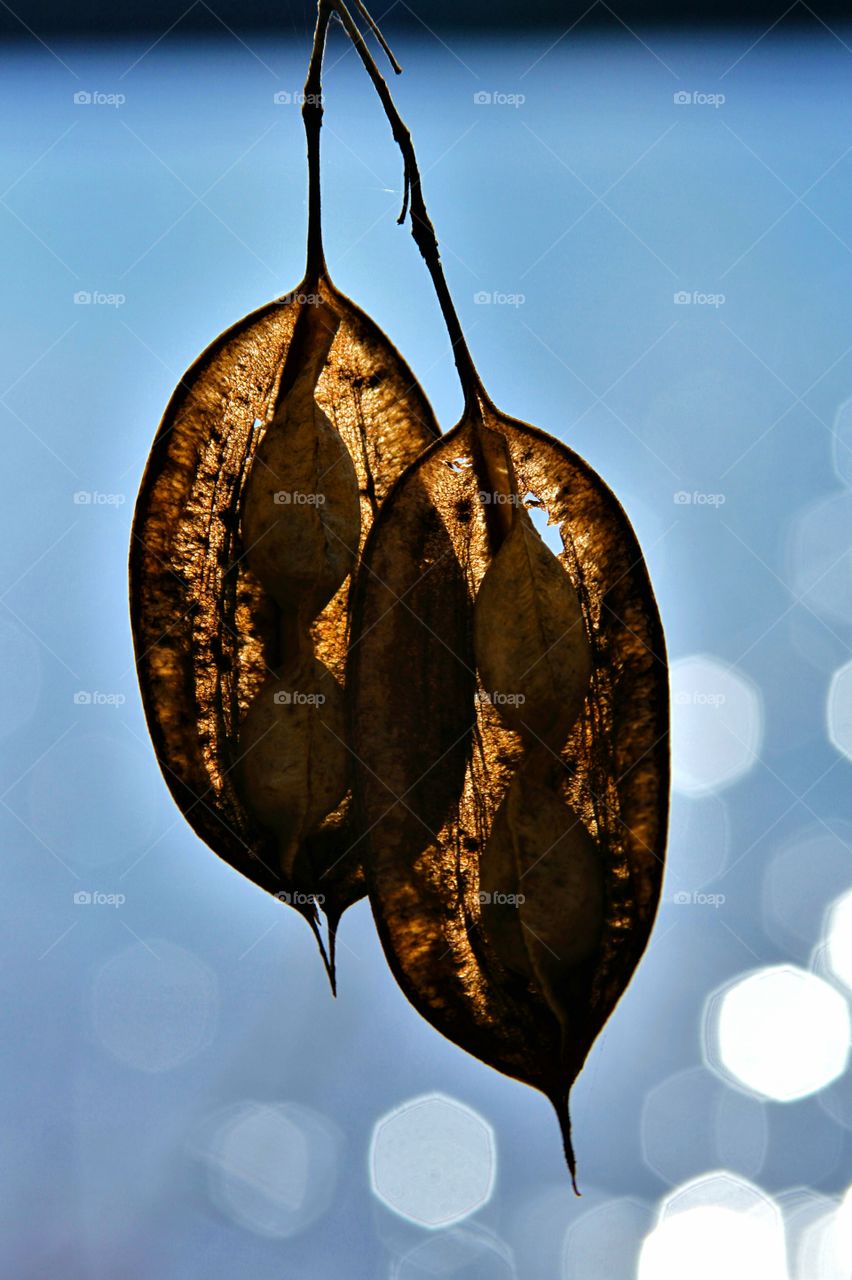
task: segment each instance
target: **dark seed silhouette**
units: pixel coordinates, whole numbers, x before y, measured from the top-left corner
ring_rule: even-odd
[[[648,940],[660,893],[668,803],[668,694],[664,640],[654,597],[636,537],[618,501],[592,469],[558,440],[496,410],[476,373],[444,278],[434,233],[424,205],[413,147],[383,80],[357,35],[353,35],[403,153],[414,237],[431,274],[450,337],[466,403],[460,423],[420,457],[394,486],[368,538],[356,586],[347,681],[356,803],[371,848],[365,862],[373,911],[390,965],[408,999],[435,1027],[479,1059],[543,1091],[557,1109],[572,1177],[576,1173],[568,1110],[568,1094],[593,1042],[618,1001]],[[528,514],[527,504],[540,508],[562,537],[558,556],[543,543]],[[430,531],[438,525],[447,550],[436,558]]]
[[[284,840],[252,811],[252,757],[256,754],[257,712],[245,726],[257,699],[280,695],[323,696],[316,680],[338,693],[326,703],[277,703],[276,749],[292,726],[292,752],[311,711],[318,769],[324,756],[349,757],[345,747],[330,748],[332,728],[322,729],[323,705],[329,709],[328,726],[344,718],[332,713],[343,687],[353,566],[385,494],[402,471],[439,433],[430,406],[407,365],[381,330],[332,285],[325,263],[320,228],[319,135],[322,116],[320,70],[330,11],[324,6],[318,23],[303,109],[308,144],[309,178],[308,260],[305,278],[293,292],[258,309],[218,337],[180,380],[155,438],[136,507],[130,558],[131,618],[142,697],[157,757],[173,797],[198,835],[220,856],[264,889],[290,899],[317,933],[317,904],[328,916],[331,946],[339,916],[365,892],[360,834],[353,824],[348,784],[320,821],[293,827],[293,840]],[[316,365],[309,395],[321,416],[325,463],[309,487],[283,463],[297,443],[291,401],[304,393],[305,368]],[[266,467],[272,511],[244,505],[251,481],[260,490],[264,441],[277,420],[280,484]],[[300,540],[295,526],[312,524],[325,531],[322,549]],[[278,559],[278,592],[266,552],[271,547]],[[301,676],[290,669],[299,654],[308,667]]]

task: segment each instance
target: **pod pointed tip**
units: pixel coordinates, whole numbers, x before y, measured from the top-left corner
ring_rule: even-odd
[[[328,979],[333,997],[336,998],[337,994],[334,938],[334,934],[330,929],[330,948],[327,952],[320,930],[316,914],[305,916],[317,943]]]
[[[551,1098],[558,1119],[563,1143],[563,1149],[571,1180],[574,1193],[578,1197],[582,1196],[577,1181],[577,1164],[572,1139],[572,1130],[567,1093]]]
[[[337,927],[340,919],[328,916],[328,937],[329,941],[327,970],[330,982],[333,997],[337,998],[336,959],[336,947]]]

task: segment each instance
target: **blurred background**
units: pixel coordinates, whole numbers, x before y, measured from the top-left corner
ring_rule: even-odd
[[[336,1003],[304,923],[220,862],[185,826],[155,766],[136,686],[126,605],[126,558],[133,503],[155,428],[180,374],[225,326],[302,279],[306,209],[300,95],[313,21],[311,6],[210,6],[31,6],[16,16],[4,6],[2,254],[7,321],[0,359],[5,448],[0,633],[3,864],[0,1251],[3,1275],[84,1280],[377,1279],[690,1280],[847,1280],[852,1268],[850,997],[852,993],[852,431],[850,29],[800,3],[784,15],[745,8],[738,27],[668,26],[625,8],[529,6],[508,30],[508,5],[470,6],[471,30],[457,30],[448,6],[395,6],[386,24],[405,72],[393,89],[413,132],[451,286],[487,387],[501,408],[553,432],[587,459],[619,496],[635,526],[656,588],[672,659],[674,796],[665,896],[646,957],[575,1087],[573,1109],[582,1199],[573,1197],[548,1103],[457,1050],[416,1016],[389,975],[365,903],[343,919]],[[338,30],[328,52],[323,140],[326,250],[334,282],[389,332],[420,378],[445,429],[462,407],[440,315],[409,233],[395,225],[401,197],[400,160],[371,87]]]

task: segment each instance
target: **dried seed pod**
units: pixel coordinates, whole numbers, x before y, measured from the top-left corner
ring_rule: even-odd
[[[473,613],[474,654],[483,684],[495,702],[505,723],[529,740],[561,745],[584,703],[592,667],[591,652],[578,595],[562,565],[541,538],[521,502],[504,437],[486,428],[479,437],[487,441],[487,476],[499,486],[480,495],[498,505],[500,516],[498,537],[508,527],[480,584]]]
[[[254,456],[242,501],[242,537],[248,567],[284,613],[295,614],[304,627],[309,625],[340,587],[354,566],[360,536],[360,501],[356,469],[342,438],[315,400],[315,389],[341,321],[325,305],[305,314],[314,337],[312,349],[302,355],[292,384],[283,397]]]
[[[537,984],[568,1034],[572,1032],[575,1013],[571,999],[574,971],[595,954],[600,943],[605,913],[604,857],[579,817],[557,794],[559,777],[552,761],[539,752],[527,758],[517,771],[496,814],[480,864],[480,888],[483,928],[505,966]]]
[[[566,1097],[590,1047],[623,991],[647,941],[659,897],[668,795],[667,680],[663,639],[654,598],[637,541],[617,500],[589,466],[557,440],[497,412],[483,394],[479,417],[473,412],[411,467],[390,495],[366,545],[353,611],[353,640],[347,681],[357,800],[369,838],[370,897],[389,963],[409,999],[439,1030],[489,1064],[542,1090],[557,1108],[573,1170]],[[513,520],[481,500],[481,493],[512,483],[497,476],[487,431],[503,437],[517,492],[543,507],[562,535],[560,567],[581,610],[589,656],[588,674],[572,643],[564,650],[568,672],[528,687],[544,743],[533,750],[517,709],[494,696],[505,680],[511,688],[548,647],[528,622],[550,606],[572,633],[574,606],[543,557],[520,556],[511,546]],[[504,874],[527,900],[520,915],[560,957],[552,963],[505,919],[501,927],[481,899]],[[429,554],[416,514],[431,500],[451,549],[438,563]],[[431,582],[429,618],[419,615],[416,592]],[[489,670],[476,692],[476,652]],[[464,580],[444,595],[442,577],[460,574]],[[417,685],[407,681],[408,663],[417,655]],[[444,797],[441,806],[424,803],[438,789]],[[558,627],[545,633],[559,650]],[[501,651],[512,659],[503,677]],[[544,580],[541,597],[531,584]]]
[[[254,699],[240,728],[238,781],[244,802],[258,824],[275,837],[278,847],[277,861],[285,884],[293,884],[297,856],[303,842],[338,806],[348,790],[350,757],[345,740],[345,719],[342,688],[323,664],[313,661],[286,678],[269,680]]]
[[[387,491],[402,471],[439,433],[430,406],[407,365],[378,327],[322,276],[245,318],[215,341],[180,381],[158,430],[137,501],[130,554],[131,618],[143,702],[158,760],[177,804],[200,837],[235,868],[272,893],[300,891],[299,904],[312,892],[321,894],[330,925],[364,892],[360,837],[345,799],[308,838],[297,860],[299,882],[288,884],[277,864],[277,842],[249,811],[237,785],[240,724],[261,688],[277,674],[284,647],[282,612],[248,565],[240,535],[240,513],[253,460],[273,417],[296,324],[318,301],[337,313],[341,322],[315,387],[316,403],[343,442],[357,478],[361,544]],[[313,620],[310,629],[313,652],[339,682],[343,679],[349,624],[350,575]],[[313,907],[298,907],[312,921]]]

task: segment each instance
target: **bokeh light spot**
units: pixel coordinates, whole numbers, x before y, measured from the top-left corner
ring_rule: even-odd
[[[562,1280],[611,1280],[615,1276],[634,1276],[642,1240],[648,1230],[652,1216],[649,1206],[628,1198],[622,1197],[604,1203],[585,1213],[568,1229],[564,1246]]]
[[[410,1101],[379,1120],[374,1128],[370,1151],[371,1184],[375,1195],[391,1210],[412,1222],[432,1229],[461,1221],[482,1207],[492,1195],[496,1170],[496,1156],[493,1130],[475,1111],[443,1095],[430,1095]]]
[[[847,987],[852,989],[852,892],[849,892],[836,901],[828,913],[826,934],[825,953],[830,972],[835,976]]]
[[[438,1280],[443,1277],[459,1280],[516,1280],[517,1272],[511,1250],[505,1243],[492,1233],[478,1226],[452,1227],[435,1234],[422,1241],[392,1264],[391,1280]]]
[[[263,1103],[251,1101],[238,1104],[221,1114],[199,1154],[206,1164],[209,1192],[214,1202],[230,1219],[259,1235],[274,1238],[288,1238],[303,1231],[327,1210],[335,1194],[343,1139],[334,1124],[312,1109],[293,1103]]]
[[[688,795],[699,795],[731,785],[745,774],[755,762],[762,741],[762,712],[759,694],[754,684],[741,673],[710,656],[696,655],[677,660],[671,667],[673,787]]]
[[[155,1073],[177,1068],[209,1044],[215,1031],[218,1011],[218,984],[214,971],[200,959],[183,948],[160,939],[127,947],[105,963],[93,980],[92,1011],[96,1037],[114,1058],[139,1070]]]
[[[801,513],[794,526],[792,537],[792,589],[805,606],[822,618],[847,623],[852,622],[852,506],[852,492],[841,491],[821,500]]]
[[[756,1099],[729,1089],[704,1066],[677,1072],[648,1092],[642,1109],[641,1132],[643,1156],[646,1164],[670,1185],[682,1182],[718,1162],[746,1175],[755,1174],[762,1165],[768,1142],[768,1129],[764,1104]]]
[[[833,426],[833,459],[835,470],[838,476],[845,485],[852,487],[852,396],[838,407]]]
[[[845,1070],[849,1054],[850,1024],[847,1003],[836,989],[814,974],[792,966],[783,965],[755,971],[709,998],[704,1041],[712,1065],[742,1086],[766,1098],[784,1102],[803,1098],[827,1086]]]
[[[835,672],[830,683],[827,700],[827,727],[830,740],[837,749],[852,761],[852,660]]]
[[[700,1178],[675,1192],[664,1201],[655,1227],[643,1242],[636,1280],[707,1280],[753,1280],[758,1276],[763,1280],[788,1280],[783,1222],[777,1207],[757,1188],[726,1173],[714,1173]]]

